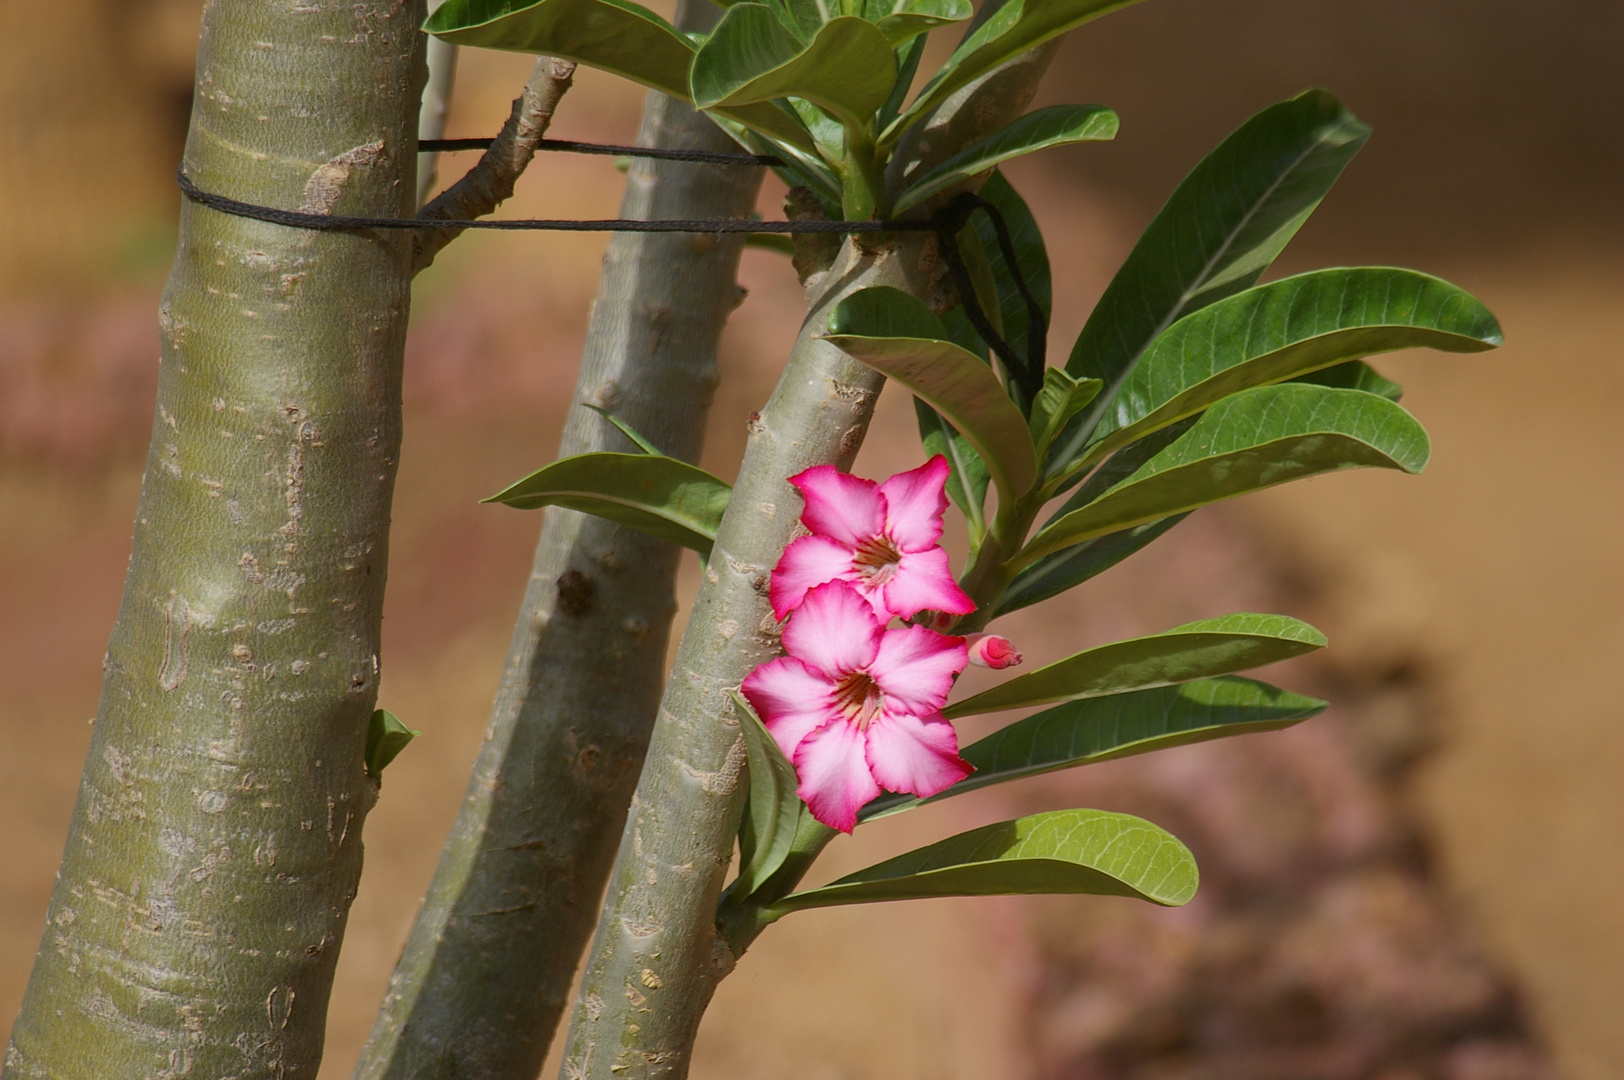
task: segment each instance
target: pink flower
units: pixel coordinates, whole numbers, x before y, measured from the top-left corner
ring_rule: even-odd
[[[916,625],[889,630],[857,588],[840,580],[812,588],[795,611],[782,637],[789,655],[758,666],[743,682],[742,691],[795,768],[800,782],[798,792],[819,822],[848,833],[854,828],[858,810],[884,789],[927,797],[966,777],[972,768],[959,757],[955,729],[941,714],[955,675],[967,664],[965,642]]]
[[[1006,637],[991,634],[978,633],[967,636],[968,662],[977,666],[998,670],[1017,666],[1023,662],[1023,657]]]
[[[938,545],[946,503],[945,486],[950,467],[940,454],[920,468],[893,476],[882,484],[842,473],[831,466],[816,466],[789,479],[806,501],[801,520],[813,533],[789,544],[772,575],[770,598],[776,616],[781,619],[798,606],[810,588],[835,580],[850,582],[883,622],[896,615],[907,619],[926,609],[967,615],[975,606],[954,581],[946,552]]]

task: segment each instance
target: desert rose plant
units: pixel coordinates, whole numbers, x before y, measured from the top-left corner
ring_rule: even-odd
[[[604,897],[564,1046],[564,1078],[683,1077],[712,991],[763,930],[793,911],[957,894],[1084,893],[1182,905],[1197,891],[1197,868],[1185,845],[1150,821],[1094,809],[1061,809],[960,833],[814,888],[801,884],[825,846],[862,824],[992,784],[1191,742],[1292,726],[1326,704],[1239,674],[1325,646],[1316,629],[1286,615],[1238,613],[1084,650],[1033,671],[990,623],[1102,574],[1204,506],[1301,477],[1366,466],[1418,473],[1430,453],[1425,432],[1365,357],[1403,348],[1481,352],[1500,343],[1497,322],[1471,295],[1423,272],[1383,267],[1334,268],[1258,283],[1369,134],[1330,93],[1312,90],[1251,117],[1189,172],[1103,293],[1062,364],[1048,363],[1053,285],[1042,231],[1000,164],[1046,147],[1112,138],[1118,118],[1098,104],[1026,110],[1061,36],[1125,0],[746,0],[712,9],[684,0],[674,25],[630,0],[447,0],[424,26],[447,42],[545,55],[491,154],[417,219],[456,223],[494,209],[538,144],[578,62],[651,87],[646,140],[670,151],[744,149],[791,184],[787,215],[816,229],[788,244],[809,312],[730,485],[694,465],[718,332],[732,303],[737,242],[703,236],[615,241],[562,457],[492,498],[550,514],[485,753],[357,1075],[364,1077],[532,1076],[546,1052],[600,889]],[[191,207],[166,310],[164,377],[126,604],[110,654],[106,694],[43,949],[3,1068],[20,1077],[314,1075],[334,963],[360,866],[359,828],[408,729],[373,704],[408,282],[455,231],[307,230]],[[410,194],[424,4],[284,11],[223,0],[209,6],[187,175],[204,188],[310,214],[398,215]],[[756,172],[708,182],[695,164],[635,172],[626,205],[639,216],[741,220],[755,199]],[[914,397],[920,465],[881,481],[848,474],[887,379]],[[698,553],[703,580],[656,708],[676,548]],[[608,548],[634,553],[637,570],[570,600],[563,584]],[[961,747],[954,720],[1033,710],[979,741]],[[920,78],[927,34],[964,25],[961,41],[935,72]],[[954,689],[968,665],[1020,672],[975,695]],[[969,550],[958,567],[940,543],[949,509],[962,516]],[[281,336],[210,298],[261,297]],[[285,131],[245,119],[263,113],[300,119]]]
[[[1426,434],[1364,357],[1401,348],[1484,351],[1501,340],[1494,318],[1466,292],[1420,272],[1382,267],[1338,268],[1257,284],[1369,134],[1329,93],[1313,90],[1255,115],[1194,168],[1149,227],[1098,303],[1062,367],[1045,362],[1052,289],[1043,238],[1025,202],[995,167],[1030,150],[1113,135],[1116,118],[1100,106],[1059,106],[1018,115],[1054,37],[1121,4],[1035,0],[987,6],[951,57],[910,100],[924,31],[971,16],[953,5],[733,4],[708,37],[674,35],[657,16],[632,4],[550,0],[520,8],[452,0],[430,25],[458,42],[563,54],[689,98],[753,152],[777,154],[796,214],[854,221],[936,218],[976,191],[985,214],[955,220],[950,243],[901,231],[795,245],[810,312],[774,397],[755,419],[736,485],[663,455],[623,423],[631,451],[575,456],[550,465],[494,497],[514,507],[562,506],[598,515],[695,549],[706,571],[662,707],[572,1024],[565,1075],[611,1077],[633,1066],[681,1076],[709,993],[760,931],[789,912],[822,906],[931,896],[1047,892],[1099,893],[1180,905],[1196,891],[1196,867],[1182,843],[1147,821],[1093,809],[1060,810],[959,834],[813,890],[798,885],[827,842],[861,823],[994,783],[1198,740],[1287,727],[1325,705],[1238,673],[1324,647],[1317,630],[1285,615],[1235,614],[1093,648],[954,701],[953,681],[969,662],[1000,670],[1020,662],[1015,645],[984,630],[995,617],[1050,599],[1126,559],[1202,506],[1301,477],[1363,466],[1419,472],[1429,455]],[[846,474],[884,377],[914,394],[926,462],[880,483]],[[958,717],[1046,707],[963,749],[951,724]],[[971,550],[956,575],[939,541],[949,501],[963,514]],[[588,12],[628,37],[566,34]]]

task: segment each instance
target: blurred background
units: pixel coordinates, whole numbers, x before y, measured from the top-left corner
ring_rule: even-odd
[[[1290,732],[1190,747],[989,791],[873,826],[830,851],[828,875],[983,821],[1067,803],[1143,812],[1188,839],[1203,864],[1203,893],[1186,910],[1153,912],[1120,900],[952,900],[800,914],[768,933],[720,991],[701,1038],[695,1076],[827,1080],[993,1077],[1076,1080],[1612,1080],[1624,1073],[1624,711],[1615,684],[1624,650],[1624,349],[1616,322],[1624,303],[1624,6],[1599,0],[1150,0],[1073,33],[1039,101],[1100,101],[1122,115],[1117,142],[1049,152],[1009,170],[1045,228],[1057,278],[1053,354],[1062,352],[1139,231],[1187,169],[1250,113],[1312,85],[1334,89],[1376,133],[1277,267],[1278,274],[1332,264],[1405,264],[1444,276],[1484,298],[1506,327],[1506,348],[1470,358],[1408,353],[1377,361],[1433,435],[1434,459],[1425,476],[1346,474],[1288,486],[1196,515],[1141,556],[1005,629],[1032,660],[1230,610],[1277,610],[1311,619],[1331,636],[1325,655],[1266,673],[1272,681],[1334,699],[1331,712]],[[174,170],[189,108],[198,0],[0,0],[11,29],[0,46],[0,1025],[15,1015],[39,934],[98,694],[100,660],[119,596],[158,366],[155,309],[174,240]],[[606,238],[469,233],[419,279],[407,365],[408,430],[397,503],[382,702],[426,735],[402,756],[367,827],[367,869],[339,969],[324,1078],[347,1076],[462,793],[542,517],[476,502],[554,455]],[[801,315],[799,288],[782,257],[747,251],[742,274],[751,296],[730,322],[705,465],[731,476],[749,412],[764,400]],[[506,212],[526,216],[612,216],[621,182],[609,159],[543,156]],[[528,73],[528,58],[463,51],[449,136],[493,134]],[[559,138],[630,141],[642,92],[583,71],[553,127]],[[877,476],[919,461],[908,403],[890,390],[857,471]],[[778,216],[771,180],[761,210]],[[472,161],[443,158],[442,177]]]

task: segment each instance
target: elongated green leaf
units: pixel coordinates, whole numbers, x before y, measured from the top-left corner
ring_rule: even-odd
[[[1040,109],[1019,118],[999,131],[979,141],[913,181],[896,199],[894,211],[900,213],[951,187],[1004,162],[1038,150],[1083,141],[1114,139],[1118,129],[1118,117],[1112,110],[1096,105],[1059,105]]]
[[[1243,677],[1229,676],[1064,703],[1014,723],[961,751],[961,756],[977,770],[963,780],[928,799],[888,793],[865,806],[858,817],[865,821],[995,784],[1061,769],[1234,735],[1283,729],[1322,712],[1328,703]]]
[[[1028,421],[1036,450],[1041,453],[1047,449],[1052,439],[1070,418],[1090,403],[1103,387],[1098,379],[1076,379],[1060,368],[1045,368],[1043,385],[1034,401]]]
[[[741,825],[741,866],[737,880],[730,888],[730,899],[741,901],[747,898],[777,871],[790,851],[804,805],[797,794],[798,779],[794,769],[770,734],[742,696],[735,691],[732,695],[745,742],[749,772],[749,796],[745,817]]]
[[[582,403],[584,407],[600,415],[638,447],[646,454],[653,455],[665,456],[653,443],[630,426],[601,407],[587,403]]]
[[[1008,265],[998,241],[995,227],[987,214],[976,214],[971,218],[991,266],[1001,309],[1002,333],[1011,346],[1024,357],[1034,355],[1027,305],[1016,283],[1014,272],[1018,269],[1043,314],[1045,329],[1052,313],[1052,286],[1050,266],[1041,232],[1028,206],[999,170],[995,170],[977,194],[994,206],[1006,224],[1015,253],[1015,266]]]
[[[913,103],[882,135],[882,144],[893,142],[908,126],[927,115],[960,88],[1011,59],[1093,19],[1126,6],[1136,0],[1011,0],[963,41]]]
[[[831,317],[829,340],[858,360],[904,385],[954,425],[976,449],[1005,497],[1012,500],[1029,490],[1036,478],[1036,459],[1024,417],[1009,399],[994,372],[977,357],[945,339],[947,331],[919,299],[888,286],[862,290],[841,302]]]
[[[381,773],[415,737],[421,736],[422,732],[410,729],[388,710],[379,709],[374,711],[369,723],[365,752],[365,771],[376,782],[381,782]]]
[[[791,894],[770,909],[777,913],[824,906],[949,896],[1061,893],[1128,896],[1167,906],[1183,905],[1196,893],[1199,872],[1189,850],[1172,835],[1141,818],[1098,810],[1062,810],[985,826],[893,858],[816,889]]]
[[[1368,393],[1302,384],[1285,384],[1244,391],[1226,398],[1206,411],[1187,432],[1128,477],[1092,501],[1062,514],[1038,533],[1014,561],[1019,566],[1082,541],[1305,476],[1358,467],[1382,467],[1417,473],[1424,467],[1430,450],[1421,424],[1395,403]]]
[[[1357,357],[1406,348],[1427,347],[1464,354],[1498,347],[1503,337],[1493,315],[1469,294],[1437,278],[1414,271],[1385,268],[1340,268],[1307,273],[1254,288],[1217,302],[1179,320],[1148,347],[1101,418],[1088,456],[1095,459],[1151,431],[1198,412],[1236,391],[1283,381]]]
[[[1370,132],[1329,93],[1313,90],[1266,109],[1249,120],[1203,160],[1175,190],[1110,283],[1076,341],[1066,367],[1075,375],[1100,378],[1107,387],[1095,405],[1074,424],[1058,460],[1067,461],[1080,451],[1142,353],[1165,329],[1187,314],[1251,286],[1315,208]]]
[[[1044,557],[1018,573],[993,608],[995,618],[1053,597],[1094,577],[1141,550],[1182,521],[1189,514],[1179,514],[1105,535]]]
[[[485,500],[528,510],[554,505],[602,517],[691,549],[707,558],[732,489],[727,484],[696,466],[665,456],[601,452],[579,455],[556,461]]]
[[[665,20],[642,6],[627,0],[447,0],[425,21],[424,30],[455,44],[557,56],[617,74],[685,101],[690,100],[689,75],[697,47]],[[774,106],[755,105],[724,111],[728,117],[808,150],[811,142],[795,123]]]
[[[694,60],[690,78],[692,101],[701,109],[748,105],[790,95],[815,103],[852,126],[862,127],[889,96],[897,75],[890,43],[878,28],[858,17],[840,16],[823,25],[809,42],[803,43],[765,3],[739,3],[729,8]]]
[[[945,492],[965,516],[972,544],[978,544],[985,532],[985,496],[990,477],[985,463],[968,440],[926,403],[915,397],[914,402],[923,448],[927,456],[943,455],[951,469]]]
[[[898,46],[919,35],[933,29],[968,19],[974,13],[969,0],[862,0],[855,13],[868,21],[875,23],[893,45]]]
[[[1368,364],[1362,361],[1349,361],[1297,377],[1291,381],[1336,388],[1353,389],[1375,394],[1397,403],[1402,399],[1403,389],[1401,385],[1384,377]]]
[[[1310,625],[1286,616],[1243,613],[1189,623],[1158,634],[1099,646],[1015,678],[965,700],[947,705],[943,715],[953,718],[1161,686],[1232,673],[1290,658],[1325,646],[1325,637]]]

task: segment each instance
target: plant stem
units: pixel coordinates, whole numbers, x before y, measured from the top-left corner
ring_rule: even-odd
[[[361,869],[363,820],[377,793],[363,769],[364,741],[376,696],[390,506],[400,438],[400,377],[409,304],[410,234],[308,231],[239,218],[188,203],[181,208],[177,254],[160,312],[161,356],[157,406],[123,601],[107,652],[102,699],[42,943],[3,1068],[7,1080],[316,1075],[334,966]],[[203,17],[194,108],[183,166],[200,187],[252,202],[319,213],[402,216],[412,212],[418,89],[423,77],[422,2],[293,5],[213,0]]]
[[[429,37],[426,43],[427,77],[422,95],[418,121],[418,136],[421,141],[443,138],[455,82],[458,47],[439,38]],[[435,183],[439,155],[435,153],[420,153],[417,158],[415,206],[421,207],[427,202]],[[445,0],[428,0],[427,11],[432,14]]]
[[[670,678],[626,827],[572,1020],[561,1076],[568,1080],[609,1080],[628,1075],[679,1080],[687,1074],[698,1024],[719,980],[729,972],[738,957],[717,925],[718,902],[747,792],[743,743],[729,694],[753,668],[779,654],[778,626],[766,597],[769,575],[785,545],[796,534],[801,503],[786,478],[815,464],[849,465],[861,444],[883,379],[821,338],[833,305],[862,288],[888,284],[930,301],[936,297],[944,269],[931,239],[910,235],[846,242],[831,269],[808,280],[809,313],[773,395],[751,426],[748,448]],[[1013,118],[1025,106],[1053,49],[1013,62],[1022,78],[982,80],[993,90],[954,99],[970,118],[956,124],[944,121],[933,144],[908,151],[937,161]]]
[[[468,1076],[530,1080],[540,1069],[591,928],[648,740],[664,675],[679,549],[601,519],[549,508],[499,690],[468,792],[355,1074],[367,1080]],[[618,234],[610,244],[574,401],[606,407],[676,457],[696,460],[717,379],[716,348],[725,317],[743,296],[736,284],[739,239],[688,235]],[[621,214],[631,218],[740,218],[752,211],[762,176],[760,169],[640,160],[632,166]],[[646,106],[640,146],[726,151],[736,147],[715,125],[680,102],[653,93]],[[560,456],[630,446],[605,420],[585,408],[573,408],[560,447]],[[684,2],[677,24],[691,31],[710,5]],[[560,583],[568,579],[570,602],[561,602]]]

